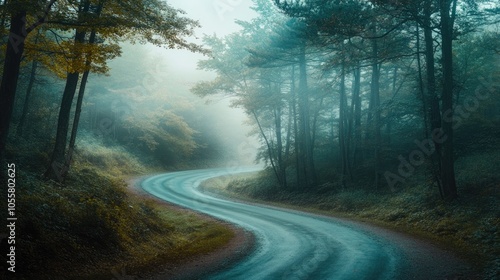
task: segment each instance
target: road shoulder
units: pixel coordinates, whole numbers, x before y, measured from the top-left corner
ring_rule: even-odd
[[[458,256],[456,252],[417,235],[415,235],[393,227],[386,227],[382,224],[378,224],[365,219],[356,219],[356,217],[338,215],[315,209],[282,203],[265,201],[239,196],[234,196],[229,192],[222,192],[217,188],[212,188],[207,184],[202,184],[201,191],[206,194],[219,198],[257,206],[265,207],[308,215],[320,219],[330,220],[354,228],[359,229],[371,235],[375,239],[379,239],[383,242],[389,242],[395,246],[401,252],[400,259],[402,266],[394,273],[398,276],[394,279],[412,279],[417,280],[440,279],[466,280],[485,279],[477,268],[468,261]]]
[[[255,246],[255,238],[252,233],[244,229],[204,214],[199,213],[167,202],[156,198],[148,194],[141,188],[140,183],[146,178],[151,176],[144,176],[142,177],[127,179],[127,191],[132,195],[141,197],[152,200],[163,208],[168,211],[192,214],[199,218],[209,222],[218,223],[228,228],[234,233],[234,237],[224,246],[210,253],[191,257],[179,263],[167,263],[160,267],[152,269],[151,271],[142,273],[139,279],[169,279],[173,280],[194,279],[198,279],[225,268],[242,259],[253,251]]]

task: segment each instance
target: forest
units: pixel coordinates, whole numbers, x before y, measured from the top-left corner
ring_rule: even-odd
[[[499,194],[500,86],[500,56],[499,7],[496,1],[355,1],[292,1],[253,1],[258,16],[250,21],[239,21],[242,30],[224,37],[206,36],[203,43],[210,48],[210,57],[199,62],[199,68],[217,72],[217,77],[197,84],[192,91],[203,97],[222,94],[233,97],[233,105],[242,107],[250,118],[261,143],[257,158],[267,165],[266,171],[255,177],[242,176],[223,186],[216,182],[207,184],[206,188],[235,198],[309,209],[379,222],[396,229],[428,236],[452,243],[451,248],[465,247],[465,251],[481,250],[480,256],[488,255],[490,275],[498,275],[499,234]]]
[[[1,205],[3,219],[15,216],[15,236],[0,231],[1,240],[2,279],[38,279],[111,278],[120,274],[125,267],[132,273],[153,267],[159,262],[172,264],[215,249],[228,241],[233,233],[225,226],[176,210],[166,210],[157,202],[130,194],[127,186],[131,178],[157,172],[222,165],[236,154],[234,142],[244,142],[238,134],[228,132],[222,115],[214,116],[213,110],[225,111],[220,105],[207,106],[204,101],[187,92],[170,78],[163,62],[150,48],[182,49],[197,53],[207,53],[202,46],[188,41],[200,24],[163,1],[118,1],[110,0],[58,1],[23,1],[5,0],[0,4],[1,38],[0,139],[2,194]],[[10,236],[15,237],[16,261],[9,265]],[[3,278],[13,274],[7,268],[15,270],[16,278]],[[193,237],[203,241],[198,244],[190,244]]]
[[[452,200],[458,197],[455,161],[472,154],[496,150],[498,135],[498,105],[499,62],[498,9],[486,1],[471,1],[458,5],[456,1],[440,1],[441,7],[430,1],[276,1],[276,6],[263,1],[256,1],[256,8],[260,15],[251,22],[241,22],[242,31],[223,38],[205,37],[205,44],[211,48],[211,58],[200,62],[200,68],[218,72],[217,79],[198,84],[193,91],[202,96],[225,93],[236,97],[235,106],[242,106],[254,121],[263,143],[259,156],[270,166],[280,187],[284,189],[305,189],[317,187],[326,182],[335,182],[342,188],[367,186],[371,188],[396,190],[418,169],[427,170],[429,178],[444,199]]]
[[[487,276],[497,275],[500,264],[499,208],[500,198],[500,4],[493,0],[252,0],[256,18],[236,21],[241,29],[228,35],[204,35],[202,41],[193,40],[200,23],[162,0],[67,0],[63,1],[3,0],[0,5],[1,62],[0,111],[0,156],[2,188],[1,210],[6,216],[12,200],[18,208],[17,215],[19,267],[32,268],[19,273],[24,277],[62,275],[108,277],[125,266],[137,273],[159,261],[176,262],[212,250],[232,238],[227,227],[172,210],[165,211],[153,201],[128,195],[127,183],[131,178],[166,171],[225,166],[229,163],[264,164],[266,168],[257,175],[238,177],[218,190],[231,197],[309,207],[376,221],[442,241],[472,259],[480,255]],[[137,44],[184,50],[203,55],[197,67],[214,75],[212,79],[197,82],[188,93],[159,68],[158,59]],[[246,113],[252,136],[258,139],[257,155],[238,155],[249,138],[229,132],[221,104],[206,105],[204,99],[225,100]],[[182,253],[177,251],[190,245],[185,233],[206,241]],[[1,244],[3,267],[8,260],[3,252],[9,250],[5,237]],[[111,252],[120,256],[98,266]],[[5,184],[15,177],[17,193]],[[155,251],[155,257],[144,255],[144,248]],[[162,247],[154,247],[165,238],[169,241]],[[68,267],[77,260],[80,266]]]

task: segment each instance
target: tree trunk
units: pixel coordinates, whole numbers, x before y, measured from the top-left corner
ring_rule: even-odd
[[[299,80],[298,103],[298,136],[297,140],[298,146],[297,152],[298,158],[298,184],[300,189],[308,188],[308,177],[307,168],[306,141],[306,123],[307,119],[305,115],[305,104],[307,99],[306,92],[306,87],[305,83],[307,82],[305,60],[304,55],[305,57],[304,51],[300,54],[299,65]]]
[[[423,75],[423,70],[421,58],[421,48],[420,29],[420,25],[418,22],[416,25],[416,42],[417,58],[418,80],[420,97],[422,102],[423,127],[424,129],[423,134],[426,140],[429,138],[428,119],[428,113],[427,98],[425,90]]]
[[[430,126],[431,136],[433,131],[437,131],[441,130],[441,116],[439,100],[437,93],[436,86],[434,47],[434,39],[432,34],[433,32],[431,24],[432,8],[432,0],[426,0],[424,7],[424,20],[423,22],[425,46],[426,69],[427,87],[426,102],[429,107],[427,113],[430,119]],[[443,194],[441,178],[441,143],[434,141],[435,152],[431,155],[431,161],[433,168],[433,176],[438,186],[441,195],[443,198]]]
[[[83,99],[88,78],[89,74],[89,71],[85,71],[80,82],[79,92],[78,94],[75,112],[72,129],[70,139],[69,145],[69,149],[70,151],[74,149],[76,140],[81,112],[83,103]]]
[[[29,109],[30,100],[31,100],[32,91],[35,80],[38,63],[35,59],[32,63],[29,82],[26,92],[25,100],[24,101],[22,114],[19,123],[17,127],[16,136],[19,137],[17,138],[22,137],[23,133],[24,127]]]
[[[299,151],[304,168],[302,170],[304,178],[303,184],[307,187],[310,187],[316,185],[316,175],[314,165],[312,141],[311,140],[311,132],[309,112],[309,101],[307,79],[307,75],[305,53],[305,42],[301,49],[299,60],[299,98],[300,138]]]
[[[267,137],[259,120],[257,114],[254,110],[251,110],[252,114],[257,124],[261,134],[266,144],[269,158],[271,165],[271,166],[280,186],[282,186],[281,178],[279,174],[278,168],[276,165],[274,158],[273,148]]]
[[[378,189],[380,182],[380,170],[379,170],[381,162],[380,153],[381,145],[380,122],[380,71],[381,67],[378,61],[378,43],[376,39],[372,41],[372,53],[373,57],[372,66],[371,93],[370,106],[371,115],[372,119],[369,125],[373,134],[375,142],[373,146],[374,148],[374,187]]]
[[[287,188],[286,175],[286,166],[283,160],[283,150],[282,129],[281,112],[281,108],[277,107],[274,111],[275,124],[277,149],[277,156],[276,154],[279,174],[281,185],[281,187],[285,189]]]
[[[45,178],[53,179],[62,182],[70,164],[69,159],[66,155],[66,147],[68,140],[69,122],[71,114],[71,108],[80,76],[80,73],[75,72],[73,73],[68,73],[66,80],[66,86],[65,86],[57,123],[57,127],[56,140],[49,167],[45,173]],[[81,44],[85,42],[85,31],[77,29],[75,35],[75,44]],[[90,7],[90,1],[85,1],[80,8],[79,12],[79,16],[82,16],[88,12]]]
[[[6,51],[2,79],[0,87],[0,158],[3,158],[11,121],[17,87],[21,61],[24,50],[26,35],[27,37],[25,20],[26,16],[26,11],[21,11],[11,17],[10,24],[10,29],[9,40]]]
[[[442,98],[442,126],[443,132],[446,138],[442,145],[441,158],[441,178],[443,195],[445,199],[450,200],[457,198],[457,193],[454,168],[453,139],[453,58],[453,48],[452,44],[453,36],[453,19],[450,15],[451,5],[453,1],[447,0],[440,0],[441,16],[442,52],[443,81]]]
[[[392,136],[391,138],[392,132],[392,112],[393,111],[389,110],[385,119],[386,131],[385,130],[384,144],[390,147],[392,142]],[[398,66],[395,66],[393,70],[392,88],[391,95],[394,98],[397,94],[399,90],[397,86],[397,84],[399,76],[398,74],[399,68]]]
[[[290,157],[291,141],[292,129],[292,125],[294,118],[293,112],[294,112],[293,106],[293,102],[291,101],[289,102],[288,111],[288,116],[287,131],[285,147],[284,159],[285,169],[285,185],[288,189],[288,181],[286,175],[286,169],[289,165]],[[291,94],[291,98],[294,98],[294,94]]]
[[[297,99],[296,95],[295,74],[295,68],[293,65],[292,69],[291,86],[291,90],[292,96],[291,103],[293,118],[294,140],[295,165],[296,171],[296,178],[297,182],[296,189],[299,189],[304,186],[303,181],[302,167],[303,163],[301,160],[300,145],[300,137],[297,113]]]
[[[10,24],[9,37],[6,50],[5,57],[2,80],[0,87],[0,160],[4,157],[5,146],[7,141],[14,103],[20,69],[20,66],[25,44],[25,40],[28,34],[37,27],[44,23],[47,16],[52,6],[57,0],[51,0],[48,4],[44,12],[44,16],[39,18],[40,19],[31,26],[27,28],[26,23],[26,19],[27,13],[25,9],[21,7],[15,14],[11,15]]]
[[[341,77],[339,93],[340,97],[339,103],[339,149],[341,165],[341,184],[344,189],[346,186],[346,177],[350,175],[348,157],[349,152],[347,149],[346,123],[347,117],[346,109],[347,111],[347,101],[345,83],[345,62],[342,62],[341,69]]]
[[[311,134],[311,146],[314,147],[316,142],[317,130],[317,125],[320,112],[319,110],[316,110],[313,115],[312,121]],[[323,95],[320,99],[320,100],[318,108],[322,108],[324,100],[324,96]]]
[[[38,67],[38,61],[34,60],[33,59],[30,75],[29,81],[23,106],[23,110],[22,113],[18,126],[17,125],[16,137],[20,138],[23,134],[24,126],[27,116],[29,109],[30,100],[31,100],[32,91],[34,84],[36,76],[36,72]],[[37,44],[39,40],[40,33],[40,29],[39,29],[35,39],[35,44]]]
[[[361,69],[357,66],[353,73],[354,78],[352,102],[354,107],[353,111],[354,125],[353,129],[354,131],[354,135],[353,156],[353,167],[361,163],[362,160],[360,151],[360,147],[362,139],[361,116],[361,100],[360,96],[361,86]]]
[[[67,170],[67,166],[69,166],[66,156],[66,148],[70,117],[73,100],[76,90],[79,78],[79,72],[68,74],[59,113],[55,145],[50,163],[45,175],[46,178],[53,179],[61,182],[63,181],[63,177]]]
[[[83,99],[85,92],[86,86],[90,72],[90,68],[92,61],[92,53],[87,55],[86,66],[87,70],[84,73],[81,80],[80,85],[77,101],[74,119],[70,138],[68,158],[68,163],[70,163],[72,159],[75,146],[76,139],[78,131],[79,124]],[[96,30],[92,30],[89,39],[88,44],[95,44],[96,38]],[[96,12],[96,16],[100,17],[103,7],[103,2],[101,1]],[[69,170],[70,166],[68,165],[65,169],[66,173]]]

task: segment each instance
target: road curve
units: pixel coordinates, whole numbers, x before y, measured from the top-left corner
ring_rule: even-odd
[[[213,197],[199,191],[197,187],[203,180],[233,173],[256,171],[252,168],[235,168],[231,170],[226,168],[184,171],[152,176],[142,181],[141,186],[147,192],[163,200],[204,213],[240,226],[254,233],[256,237],[256,249],[245,258],[230,267],[207,276],[206,279],[287,279],[333,279],[337,280],[350,279],[442,279],[444,278],[428,278],[436,269],[433,263],[424,268],[431,274],[421,273],[422,278],[404,272],[421,269],[413,268],[404,251],[395,243],[380,235],[374,234],[354,224],[332,218],[260,205],[250,205]]]

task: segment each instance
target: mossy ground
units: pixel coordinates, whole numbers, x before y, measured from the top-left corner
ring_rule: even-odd
[[[129,275],[140,275],[146,271],[153,272],[163,267],[174,266],[196,256],[210,252],[227,244],[234,237],[234,232],[227,226],[185,211],[168,208],[156,201],[136,195],[128,191],[124,179],[128,177],[151,172],[135,157],[118,148],[94,147],[84,146],[76,155],[69,174],[63,184],[43,179],[36,161],[44,162],[45,153],[16,151],[20,156],[15,162],[17,167],[16,176],[16,204],[18,221],[16,225],[16,273],[14,279],[114,279],[118,276]],[[1,246],[2,252],[6,252],[7,244],[4,239]],[[2,254],[2,263],[6,263],[5,254]],[[2,198],[2,209],[7,209]],[[14,275],[4,274],[1,278],[8,277]]]

